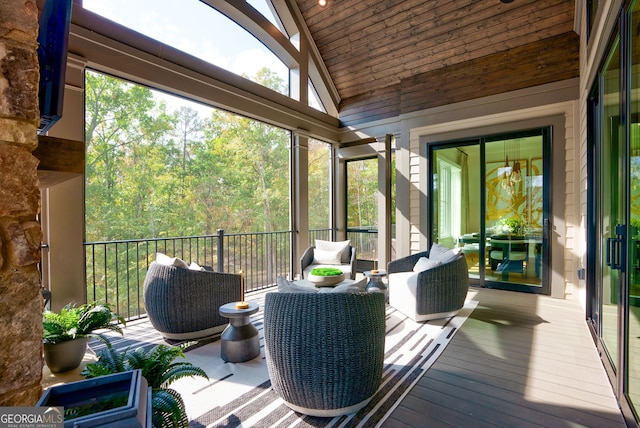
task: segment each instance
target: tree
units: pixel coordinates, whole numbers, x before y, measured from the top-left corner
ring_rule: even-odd
[[[105,240],[212,234],[220,227],[232,232],[246,232],[287,230],[289,218],[288,187],[288,158],[289,134],[282,129],[219,110],[213,110],[209,117],[202,118],[195,109],[183,106],[169,113],[166,103],[158,101],[150,89],[89,71],[87,75],[87,162],[86,211],[88,240]],[[255,78],[280,91],[285,85],[279,77],[265,68],[257,73]]]
[[[330,202],[330,186],[331,182],[330,171],[330,152],[328,144],[315,140],[309,140],[308,157],[308,170],[309,206],[308,210],[309,224],[309,229],[327,229],[330,225],[330,218],[329,214]]]

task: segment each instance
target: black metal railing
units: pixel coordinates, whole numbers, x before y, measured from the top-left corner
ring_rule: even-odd
[[[211,267],[220,272],[243,273],[245,277],[245,291],[254,291],[274,286],[279,275],[291,276],[291,249],[292,231],[243,233],[225,234],[222,229],[213,235],[93,242],[85,243],[87,300],[109,304],[113,310],[128,319],[135,319],[146,315],[143,303],[143,285],[148,267],[155,259],[158,252],[203,266]],[[373,228],[348,229],[347,237],[358,250],[357,254],[359,261],[372,261],[377,243],[377,230]],[[313,242],[317,239],[332,240],[334,232],[331,228],[309,230],[309,242]]]
[[[363,260],[372,261],[377,258],[374,252],[377,250],[378,240],[378,231],[376,227],[349,227],[347,230],[347,239],[351,240],[351,245],[357,248],[357,253],[356,253],[358,260]]]
[[[188,263],[194,262],[201,266],[209,266],[218,271],[234,273],[244,272],[245,278],[245,291],[252,291],[269,287],[275,284],[278,275],[290,275],[290,245],[293,231],[227,234],[220,229],[215,235],[94,242],[85,243],[87,295],[88,300],[109,304],[113,310],[128,319],[135,319],[145,315],[142,297],[144,280],[149,265],[155,259],[158,252],[182,259]]]
[[[378,264],[379,258],[376,253],[378,242],[378,230],[374,227],[351,227],[347,229],[347,238],[351,241],[351,245],[355,246],[357,250],[356,254],[357,258],[357,272],[363,272],[374,268],[383,269],[386,267]],[[390,252],[388,256],[388,260],[396,260],[395,229],[395,225],[392,225],[392,234]]]
[[[329,228],[323,229],[315,229],[309,230],[309,245],[314,245],[316,239],[330,241],[333,239],[333,229]]]

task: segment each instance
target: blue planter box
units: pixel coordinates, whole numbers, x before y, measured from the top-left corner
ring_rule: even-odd
[[[44,392],[36,406],[53,407],[64,407],[64,427],[99,427],[128,428],[151,427],[151,390],[148,386],[146,379],[141,375],[141,370],[133,370],[51,387]]]

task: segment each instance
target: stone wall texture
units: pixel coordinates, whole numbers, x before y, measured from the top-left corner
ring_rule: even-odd
[[[37,267],[40,256],[41,228],[36,220],[40,199],[37,174],[37,161],[31,152],[37,147],[38,101],[38,81],[39,77],[37,53],[38,11],[35,0],[0,0],[0,345],[0,406],[34,406],[43,391],[40,385],[43,364],[42,353],[42,316],[43,302],[40,290],[40,277]]]

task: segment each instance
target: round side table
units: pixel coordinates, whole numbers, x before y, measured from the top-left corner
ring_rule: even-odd
[[[249,303],[249,307],[245,309],[240,309],[236,308],[236,302],[232,302],[221,306],[219,309],[219,314],[229,319],[229,325],[226,327],[221,336],[221,358],[227,362],[244,362],[252,359],[260,355],[259,333],[250,320],[250,316],[258,311],[259,307],[256,303]]]
[[[388,303],[388,288],[383,280],[387,275],[387,271],[380,270],[374,274],[372,271],[368,271],[362,272],[369,280],[366,286],[366,292],[381,292],[385,295],[385,299]]]

